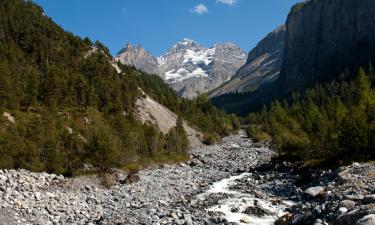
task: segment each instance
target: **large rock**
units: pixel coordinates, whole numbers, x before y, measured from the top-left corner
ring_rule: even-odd
[[[315,186],[317,187],[311,187],[305,190],[304,193],[306,195],[309,197],[316,197],[316,196],[324,194],[325,188],[320,186]]]
[[[293,217],[292,214],[288,213],[284,215],[275,221],[274,225],[286,225],[290,224],[290,220],[291,221]]]
[[[356,224],[357,225],[375,225],[375,214],[370,214],[372,215],[368,215],[359,220]]]

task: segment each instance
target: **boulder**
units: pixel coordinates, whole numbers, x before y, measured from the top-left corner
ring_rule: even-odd
[[[340,202],[340,206],[344,207],[348,209],[352,209],[356,204],[354,201],[350,200],[344,200]]]
[[[324,194],[325,188],[320,186],[315,186],[317,187],[311,187],[305,190],[304,193],[306,195],[310,197],[316,197],[316,196]]]
[[[357,225],[375,225],[375,214],[371,214],[369,215],[368,215],[359,220],[356,224]]]
[[[365,216],[369,214],[366,210],[356,209],[338,217],[334,222],[333,225],[356,225],[357,221],[358,221]]]
[[[284,215],[275,221],[274,225],[288,225],[292,219],[293,218],[292,214],[288,213]]]
[[[250,206],[246,208],[245,211],[241,212],[248,215],[252,215],[260,217],[267,215],[268,215],[271,213],[266,210],[260,207],[254,206]]]

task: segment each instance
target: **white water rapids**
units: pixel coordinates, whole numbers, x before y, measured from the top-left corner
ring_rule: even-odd
[[[249,177],[246,179],[251,179],[251,174],[247,173],[242,174],[237,176],[232,176],[226,179],[216,182],[204,193],[198,196],[199,199],[203,199],[208,198],[210,194],[221,193],[228,194],[229,197],[220,201],[219,200],[219,204],[208,209],[208,211],[219,212],[223,213],[225,218],[230,222],[234,222],[243,225],[273,225],[276,219],[286,214],[285,209],[288,206],[292,205],[294,203],[287,201],[283,201],[277,205],[272,204],[271,199],[265,200],[256,198],[249,194],[230,190],[230,187],[236,184],[236,180],[243,179]],[[272,214],[261,217],[258,217],[254,215],[248,215],[243,213],[247,207],[254,206],[254,202],[257,202],[257,206],[270,212]],[[232,212],[231,208],[239,208],[238,212]]]

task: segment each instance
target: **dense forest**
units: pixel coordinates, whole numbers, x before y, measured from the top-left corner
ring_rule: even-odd
[[[30,1],[16,0],[1,0],[0,5],[0,153],[0,168],[23,168],[35,171],[44,171],[74,176],[83,164],[89,163],[103,170],[107,170],[112,167],[135,167],[144,164],[182,160],[187,156],[188,141],[182,125],[183,118],[191,125],[206,134],[206,143],[211,143],[239,127],[237,118],[218,111],[212,105],[207,97],[202,96],[194,100],[184,100],[180,98],[159,79],[150,75],[143,74],[133,68],[123,67],[122,73],[118,73],[112,63],[112,57],[106,47],[99,42],[93,43],[87,38],[83,39],[63,30],[44,14],[42,9]],[[167,135],[163,135],[155,126],[140,123],[135,117],[135,101],[143,95],[138,87],[142,88],[147,94],[164,104],[180,116],[175,127]]]
[[[337,80],[323,84],[318,84],[313,88],[307,89],[304,94],[294,93],[291,98],[282,102],[278,101],[272,102],[269,107],[264,107],[261,112],[250,114],[247,118],[247,123],[254,124],[247,128],[248,135],[259,141],[272,140],[272,144],[279,152],[279,157],[297,160],[302,160],[311,165],[337,165],[357,161],[366,161],[375,159],[375,72],[370,64],[368,71],[360,69],[357,75],[353,76],[348,72],[343,73]]]

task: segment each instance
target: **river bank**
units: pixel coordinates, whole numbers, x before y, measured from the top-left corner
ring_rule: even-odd
[[[300,166],[289,163],[269,163],[273,153],[266,145],[255,144],[242,133],[226,137],[220,144],[200,148],[191,151],[191,158],[188,162],[175,165],[164,165],[142,171],[138,175],[135,183],[126,182],[126,175],[118,171],[112,175],[115,182],[109,189],[102,185],[102,178],[98,176],[79,177],[71,179],[44,173],[31,173],[27,171],[0,171],[0,224],[34,224],[38,225],[57,224],[141,224],[151,225],[166,224],[236,224],[263,225],[274,224],[275,220],[279,224],[323,224],[332,223],[344,215],[359,207],[361,219],[365,212],[371,215],[371,203],[375,203],[375,197],[371,197],[375,190],[375,168],[373,164],[354,164],[336,171],[304,171]],[[359,201],[350,195],[359,194],[364,197]],[[345,212],[343,203],[348,204]],[[286,222],[277,219],[282,216]],[[310,192],[306,191],[311,187],[315,187]],[[344,202],[349,196],[352,200]],[[360,209],[366,205],[367,209]]]

